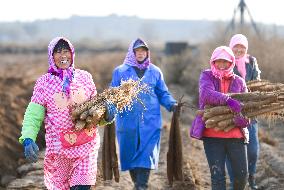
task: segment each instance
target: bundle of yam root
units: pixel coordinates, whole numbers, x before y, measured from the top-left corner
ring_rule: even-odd
[[[254,118],[258,117],[273,118],[284,119],[283,115],[284,111],[284,84],[280,83],[272,83],[266,80],[259,80],[257,81],[251,81],[247,83],[248,88],[250,92],[246,93],[235,93],[229,94],[230,97],[240,101],[242,104],[242,115],[248,118]],[[234,114],[228,106],[205,106],[205,110],[198,110],[197,114],[202,116],[203,122],[204,120],[207,128],[213,128],[217,131],[223,131],[227,132],[235,127],[233,120]]]
[[[104,129],[103,142],[102,149],[102,169],[103,179],[104,181],[108,180],[112,180],[114,178],[116,182],[119,182],[120,175],[119,174],[118,158],[116,150],[115,136],[116,138],[115,129],[115,124],[113,123],[109,124]]]
[[[182,102],[182,97],[181,97],[178,102],[177,108],[176,109],[173,113],[171,121],[170,131],[169,138],[168,146],[167,159],[167,176],[169,183],[169,184],[172,188],[174,180],[178,181],[182,181],[184,180],[183,169],[183,156],[182,143],[182,139],[180,125],[180,119],[181,109],[183,106],[187,106],[187,102]]]
[[[117,87],[111,87],[98,94],[93,98],[74,108],[73,109],[71,114],[72,116],[72,120],[76,123],[75,130],[80,130],[84,128],[88,128],[100,123],[104,118],[106,111],[105,103],[108,102],[113,103],[119,112],[121,112],[124,110],[130,110],[135,99],[139,101],[138,95],[140,92],[144,93],[148,93],[148,88],[146,84],[141,82],[141,80],[134,80],[130,79],[125,81],[121,81],[121,85]]]

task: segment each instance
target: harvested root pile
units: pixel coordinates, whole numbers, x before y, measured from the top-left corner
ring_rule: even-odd
[[[253,92],[257,91],[262,92],[281,91],[284,91],[284,84],[280,83],[272,83],[267,80],[253,80],[255,81],[251,81],[247,82],[247,86],[249,90],[249,91]]]
[[[278,83],[271,83],[267,81],[253,81],[248,84],[249,89],[254,92],[244,93],[237,93],[231,94],[229,96],[242,102],[242,113],[245,117],[250,118],[260,117],[284,119],[283,115],[284,111],[284,84]],[[218,106],[214,107],[210,106],[206,106],[204,110],[198,110],[196,114],[202,115],[206,125],[206,128],[213,128],[217,131],[224,131],[226,132],[234,128],[235,126],[233,121],[234,115],[230,108],[226,106]]]
[[[137,95],[141,92],[144,93],[148,93],[148,87],[145,83],[141,84],[143,83],[139,80],[137,81],[130,79],[126,81],[122,81],[120,86],[116,87],[111,87],[98,94],[90,100],[74,108],[72,112],[72,119],[76,122],[75,129],[78,130],[85,128],[87,128],[99,123],[104,117],[106,111],[105,104],[106,102],[110,102],[114,104],[119,112],[121,112],[124,110],[131,110],[132,106],[134,100],[138,100],[141,102]]]

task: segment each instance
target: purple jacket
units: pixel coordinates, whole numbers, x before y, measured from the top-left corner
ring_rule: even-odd
[[[201,73],[199,83],[199,107],[200,109],[204,109],[205,105],[215,105],[213,106],[222,105],[226,105],[226,102],[229,97],[229,96],[225,94],[220,92],[220,79],[217,78],[213,75],[211,70],[206,70]],[[202,138],[202,134],[205,127],[205,123],[202,120],[202,116],[196,116],[196,117],[193,122],[190,131],[190,136],[194,138],[200,139]],[[234,74],[231,83],[229,87],[229,93],[232,93],[247,92],[247,89],[245,81],[240,77]]]
[[[205,104],[212,105],[226,105],[226,102],[229,97],[229,96],[225,94],[220,92],[220,79],[214,77],[211,70],[206,70],[201,73],[199,83],[199,107],[200,109],[204,109]],[[247,92],[247,89],[245,81],[240,77],[234,74],[228,92],[231,93]]]

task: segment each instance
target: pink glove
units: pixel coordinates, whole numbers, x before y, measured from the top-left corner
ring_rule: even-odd
[[[227,103],[227,107],[228,105],[232,111],[232,112],[236,113],[240,113],[242,109],[241,105],[241,101],[240,103],[239,101],[232,98],[229,98],[226,103]]]
[[[245,118],[242,114],[237,114],[236,116],[235,114],[233,121],[234,119],[234,123],[237,127],[241,128],[244,128],[248,126],[249,124],[249,119]]]

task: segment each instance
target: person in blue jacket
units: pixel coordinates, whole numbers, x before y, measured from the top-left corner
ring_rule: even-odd
[[[147,84],[150,89],[148,93],[142,93],[138,95],[143,104],[138,101],[134,102],[132,110],[119,113],[116,117],[116,130],[120,153],[120,158],[121,170],[125,171],[129,170],[131,178],[134,184],[136,189],[142,190],[148,188],[148,181],[151,169],[156,169],[158,165],[160,146],[160,140],[162,124],[162,117],[160,107],[160,105],[164,106],[168,111],[174,111],[177,105],[176,101],[169,92],[164,80],[161,70],[150,61],[150,53],[148,45],[142,40],[138,38],[131,43],[127,54],[123,64],[119,65],[113,72],[111,85],[114,87],[119,86],[122,80],[126,80],[130,79],[137,80],[142,80],[142,82]]]

